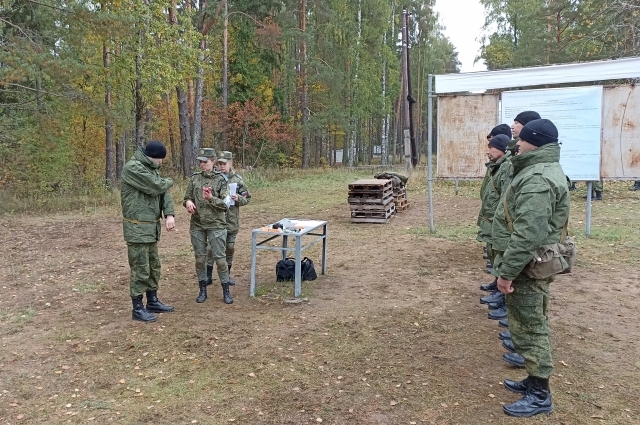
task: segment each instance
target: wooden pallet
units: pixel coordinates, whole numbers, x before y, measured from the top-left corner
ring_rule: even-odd
[[[352,183],[348,185],[348,187],[350,192],[378,192],[393,191],[393,185],[391,180],[381,179],[363,179]]]
[[[374,204],[350,203],[349,206],[351,211],[388,211],[396,207],[395,202],[389,202],[386,204]]]
[[[396,211],[400,213],[401,212],[403,212],[410,208],[410,204],[406,198],[396,203],[395,202],[396,207]]]
[[[396,211],[395,204],[390,203],[388,208],[381,210],[351,210],[351,218],[368,218],[383,219],[387,219],[393,215]]]
[[[368,197],[354,196],[348,198],[348,204],[378,204],[385,205],[393,201],[393,197],[390,193],[381,198],[377,197]]]
[[[403,187],[399,189],[398,188],[394,188],[393,193],[394,196],[406,196],[406,187]]]

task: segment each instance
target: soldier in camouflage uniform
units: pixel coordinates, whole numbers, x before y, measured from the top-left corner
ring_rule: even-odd
[[[512,125],[511,128],[513,139],[508,145],[508,149],[513,157],[516,153],[516,147],[519,137],[520,132],[524,125],[533,120],[540,119],[541,117],[537,112],[533,111],[523,111],[516,116]]]
[[[194,249],[196,264],[196,271],[200,290],[196,302],[201,303],[207,299],[207,280],[211,278],[207,274],[207,249],[211,250],[223,291],[223,298],[225,303],[230,305],[233,301],[229,289],[229,275],[225,258],[226,234],[226,213],[231,201],[226,180],[214,168],[216,156],[214,148],[203,148],[197,158],[201,170],[190,177],[184,198],[184,206],[191,215],[190,226],[191,243]]]
[[[482,203],[477,222],[479,228],[478,233],[477,240],[486,243],[486,249],[489,260],[493,263],[493,258],[490,245],[491,229],[491,225],[496,205],[510,173],[510,154],[505,152],[510,138],[511,132],[509,126],[505,124],[502,124],[493,128],[487,137],[488,143],[487,150],[487,155],[489,160],[486,164],[487,170],[481,185],[480,196]],[[480,289],[487,291],[495,291],[497,288],[497,281],[494,281],[488,284],[483,284]]]
[[[233,203],[229,208],[226,215],[227,227],[226,252],[226,260],[229,272],[229,274],[232,267],[236,238],[239,230],[240,214],[239,208],[248,204],[251,200],[251,196],[243,178],[233,170],[233,156],[231,152],[227,151],[223,151],[219,153],[218,162],[218,168],[229,184],[236,183],[236,193],[231,196]],[[235,286],[235,282],[230,277],[229,284]]]
[[[495,265],[498,276],[498,289],[506,295],[509,326],[513,345],[518,353],[524,357],[528,377],[521,381],[504,380],[505,388],[525,396],[520,400],[502,407],[505,413],[512,416],[525,417],[553,411],[549,380],[553,367],[548,322],[549,288],[554,276],[544,279],[532,279],[523,273],[523,268],[533,259],[533,253],[543,245],[559,242],[563,228],[568,221],[570,206],[570,199],[566,177],[559,163],[560,153],[557,128],[550,120],[542,119],[531,121],[521,129],[517,156],[512,158],[513,177],[504,194],[502,208],[497,207],[492,228],[492,244],[496,252]]]
[[[121,198],[124,238],[127,243],[130,269],[130,294],[133,306],[132,319],[146,322],[154,322],[158,317],[150,312],[169,312],[174,310],[173,306],[165,305],[157,299],[161,268],[157,244],[160,238],[161,228],[161,220],[164,214],[167,230],[172,230],[175,226],[173,202],[168,191],[173,185],[171,178],[160,178],[158,170],[166,154],[166,147],[159,141],[150,141],[145,148],[136,150],[132,159],[125,164],[121,178]],[[145,310],[142,299],[145,292],[147,297],[147,305]]]

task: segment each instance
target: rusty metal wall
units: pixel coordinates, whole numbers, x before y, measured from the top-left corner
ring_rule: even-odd
[[[486,155],[487,141],[486,136],[499,120],[498,113],[498,94],[484,94],[478,95],[443,96],[438,97],[437,169],[436,178],[482,178],[486,170],[485,163],[487,159]]]
[[[498,114],[499,93],[479,95],[438,96],[437,172],[435,177],[448,179],[465,178],[483,178],[485,173],[487,134],[499,119]],[[602,131],[601,150],[601,177],[608,180],[625,179],[633,180],[640,179],[640,89],[630,85],[604,87],[603,94]]]
[[[612,87],[605,87],[603,93],[603,113],[601,151],[601,175],[603,179],[640,179],[640,88],[628,85]]]

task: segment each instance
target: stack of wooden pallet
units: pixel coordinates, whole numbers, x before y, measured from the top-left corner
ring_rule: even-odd
[[[363,179],[350,184],[349,185],[348,201],[350,206],[352,222],[367,223],[386,223],[394,215],[396,210],[393,195],[393,186],[391,180],[377,179]]]
[[[402,185],[404,186],[398,187],[394,187],[393,192],[393,197],[395,205],[396,211],[398,213],[406,211],[410,206],[410,205],[406,196],[406,186]]]

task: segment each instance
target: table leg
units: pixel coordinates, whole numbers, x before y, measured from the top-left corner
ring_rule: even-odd
[[[302,261],[301,252],[301,246],[302,238],[300,235],[295,237],[295,279],[294,296],[298,298],[301,294],[301,280],[302,282],[301,273],[301,259]]]
[[[324,224],[323,228],[323,232],[322,253],[321,274],[326,274],[326,265],[327,243],[327,224]]]
[[[282,260],[285,260],[287,257],[288,236],[289,235],[283,235],[282,250]]]
[[[255,296],[255,282],[257,255],[257,233],[252,233],[252,241],[251,262],[250,285],[250,296],[253,297]]]

